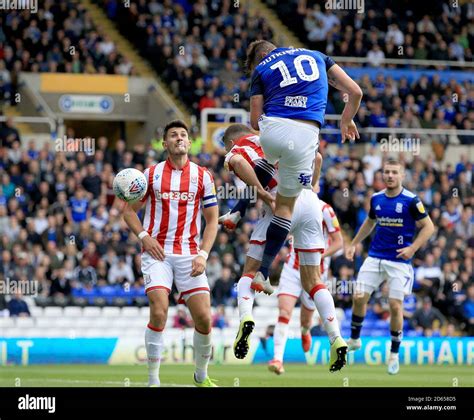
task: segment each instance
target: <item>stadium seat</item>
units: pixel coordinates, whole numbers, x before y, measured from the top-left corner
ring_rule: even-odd
[[[44,311],[44,308],[39,306],[33,305],[29,307],[29,308],[31,316],[35,317],[39,317],[43,315]]]
[[[35,325],[35,321],[33,318],[27,317],[19,317],[15,318],[15,326],[19,328],[23,328],[34,327]]]
[[[61,317],[63,314],[63,308],[59,307],[46,307],[44,310],[44,316],[49,317],[53,317],[51,318],[57,317]]]
[[[135,307],[125,307],[121,309],[121,315],[124,317],[140,316],[140,312],[139,308]]]
[[[83,310],[83,316],[88,317],[97,317],[101,315],[101,308],[97,307],[85,307]]]
[[[140,307],[138,308],[140,312],[140,316],[149,318],[149,307]],[[170,307],[168,313],[168,317],[170,317],[173,310],[173,307]]]
[[[120,308],[116,307],[104,307],[102,311],[102,316],[105,317],[119,317],[120,315]]]
[[[81,307],[69,306],[65,308],[64,309],[64,316],[74,316],[78,317],[82,316],[83,310]]]
[[[10,317],[4,317],[0,318],[0,329],[12,327],[16,326],[15,325],[14,318]]]

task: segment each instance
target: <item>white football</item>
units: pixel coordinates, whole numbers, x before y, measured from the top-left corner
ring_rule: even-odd
[[[130,203],[135,202],[143,198],[147,190],[148,184],[146,178],[142,172],[133,168],[126,168],[118,173],[115,177],[113,183],[113,190],[115,195],[119,198]]]

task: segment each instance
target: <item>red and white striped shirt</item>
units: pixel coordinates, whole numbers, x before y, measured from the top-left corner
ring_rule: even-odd
[[[202,208],[211,207],[217,205],[216,193],[213,178],[207,169],[188,160],[183,169],[175,169],[169,159],[146,169],[144,173],[148,181],[148,187],[146,195],[142,200],[145,204],[145,215],[143,225],[145,230],[160,243],[164,250],[165,254],[190,255],[197,254],[199,250]]]
[[[234,172],[230,161],[234,155],[241,155],[253,168],[257,161],[265,158],[263,149],[260,143],[259,136],[252,134],[241,137],[236,142],[235,140],[233,148],[225,155],[224,167],[228,170]],[[275,177],[270,180],[270,181],[267,187],[268,190],[273,190],[277,185],[277,181]]]
[[[328,204],[321,200],[319,200],[323,216],[323,233],[325,245],[326,250],[330,244],[330,238],[329,234],[331,233],[340,231],[339,222],[335,213],[332,207]],[[286,263],[295,270],[299,270],[299,258],[297,253],[295,253],[291,243],[290,251]],[[321,263],[320,270],[322,275],[328,268],[330,263],[331,257],[325,257]]]

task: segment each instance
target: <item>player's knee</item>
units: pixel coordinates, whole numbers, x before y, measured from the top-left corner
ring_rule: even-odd
[[[365,296],[363,295],[357,295],[357,294],[353,296],[353,303],[355,307],[360,308],[364,306],[366,302]]]
[[[291,313],[292,311],[287,308],[280,308],[279,311],[279,317],[287,318],[287,319],[291,318]]]
[[[391,313],[395,315],[400,314],[402,311],[402,302],[397,300],[390,300],[389,303]]]
[[[167,317],[167,313],[166,309],[157,305],[150,304],[150,320],[152,324],[153,325],[160,328],[164,326],[166,323]]]
[[[198,331],[207,333],[211,330],[212,324],[211,314],[209,313],[203,313],[205,312],[194,315],[194,320],[195,326]]]

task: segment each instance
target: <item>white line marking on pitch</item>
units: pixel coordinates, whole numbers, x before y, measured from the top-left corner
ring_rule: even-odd
[[[32,379],[26,379],[26,381],[32,380],[30,381],[40,380],[43,382],[67,383],[74,384],[97,384],[118,385],[123,385],[123,387],[128,387],[125,386],[123,381],[104,381],[82,380],[64,379],[46,378],[36,379],[30,378]],[[194,387],[194,385],[183,384],[167,383],[162,383],[161,386],[166,387]],[[143,386],[145,387],[149,384],[146,382],[130,382],[130,386]]]

